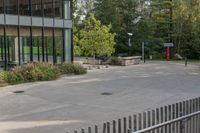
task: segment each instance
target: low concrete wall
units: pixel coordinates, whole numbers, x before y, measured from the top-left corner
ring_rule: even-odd
[[[134,56],[132,57],[122,57],[121,60],[121,65],[123,66],[127,66],[140,64],[141,60],[141,56]]]
[[[75,57],[74,62],[74,63],[85,64],[94,64],[94,59],[90,57]],[[101,60],[97,60],[96,58],[95,63],[97,65],[101,65],[102,63],[102,61]]]

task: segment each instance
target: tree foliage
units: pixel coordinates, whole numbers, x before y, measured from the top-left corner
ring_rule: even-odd
[[[93,14],[89,14],[87,18],[83,21],[83,26],[81,30],[80,31],[80,35],[79,46],[83,55],[88,56],[94,56],[92,57],[99,56],[109,56],[113,53],[115,52],[114,45],[115,47],[115,40],[114,42],[115,34],[111,33],[110,34],[111,25],[106,26],[101,24],[101,22],[95,18]]]
[[[141,45],[144,41],[146,45],[146,55],[152,55],[157,58],[161,58],[165,57],[165,49],[163,46],[164,42],[174,42],[174,48],[172,48],[172,54],[178,53],[182,56],[188,56],[189,58],[196,59],[200,58],[200,7],[200,0],[119,0],[93,0],[93,6],[92,10],[87,10],[88,12],[92,12],[98,20],[100,20],[103,25],[107,25],[112,24],[112,27],[110,27],[110,31],[117,34],[115,38],[116,44],[115,46],[116,50],[114,54],[127,53],[131,50],[131,55],[141,55]],[[132,47],[129,47],[128,42],[129,37],[127,33],[133,33],[133,37],[132,35],[131,40]],[[91,32],[86,34],[92,34]]]

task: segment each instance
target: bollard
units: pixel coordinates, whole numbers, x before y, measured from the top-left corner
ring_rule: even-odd
[[[185,66],[186,68],[188,64],[188,60],[186,56],[185,58]]]

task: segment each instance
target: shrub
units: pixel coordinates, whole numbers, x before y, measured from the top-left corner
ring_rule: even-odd
[[[7,82],[10,84],[14,84],[23,83],[24,82],[24,78],[21,72],[21,68],[14,67],[16,68],[13,68],[8,72],[7,77]]]
[[[15,84],[27,82],[44,81],[57,79],[60,75],[60,71],[59,71],[58,67],[51,64],[41,63],[30,63],[21,67],[16,67],[12,69],[8,72],[8,77],[7,79],[8,83],[13,84]]]
[[[88,73],[87,72],[87,71],[83,66],[76,64],[74,66],[74,74],[76,75],[80,75]]]
[[[60,65],[62,66],[57,66],[52,64],[42,63],[30,63],[20,67],[16,67],[11,69],[7,72],[1,72],[0,75],[0,87],[2,84],[2,87],[4,83],[8,83],[13,85],[16,84],[29,82],[42,81],[46,81],[58,79],[61,74],[73,74],[77,75],[81,74],[85,74],[87,71],[81,65],[65,64]]]
[[[5,71],[1,71],[3,72],[0,72],[0,87],[3,87],[7,85],[7,74],[9,74]]]
[[[82,67],[82,66],[77,64],[65,63],[66,64],[62,64],[60,67],[61,73],[64,74],[72,74],[79,75],[87,73],[86,69]]]
[[[41,81],[50,80],[54,80],[58,78],[61,74],[58,66],[53,65],[53,64],[42,63],[38,63],[36,64],[37,68],[35,71],[39,73],[40,72],[42,73],[38,75],[38,80]]]
[[[65,63],[60,66],[60,70],[62,74],[73,74],[74,72],[74,65],[70,63]]]
[[[110,64],[113,65],[120,65],[121,63],[120,59],[117,57],[111,57],[111,59]]]

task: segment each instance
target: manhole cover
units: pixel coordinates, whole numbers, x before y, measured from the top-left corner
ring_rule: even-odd
[[[107,95],[108,96],[113,94],[109,92],[104,92],[100,94],[103,95]]]
[[[13,93],[17,94],[24,93],[24,91],[14,91]]]

